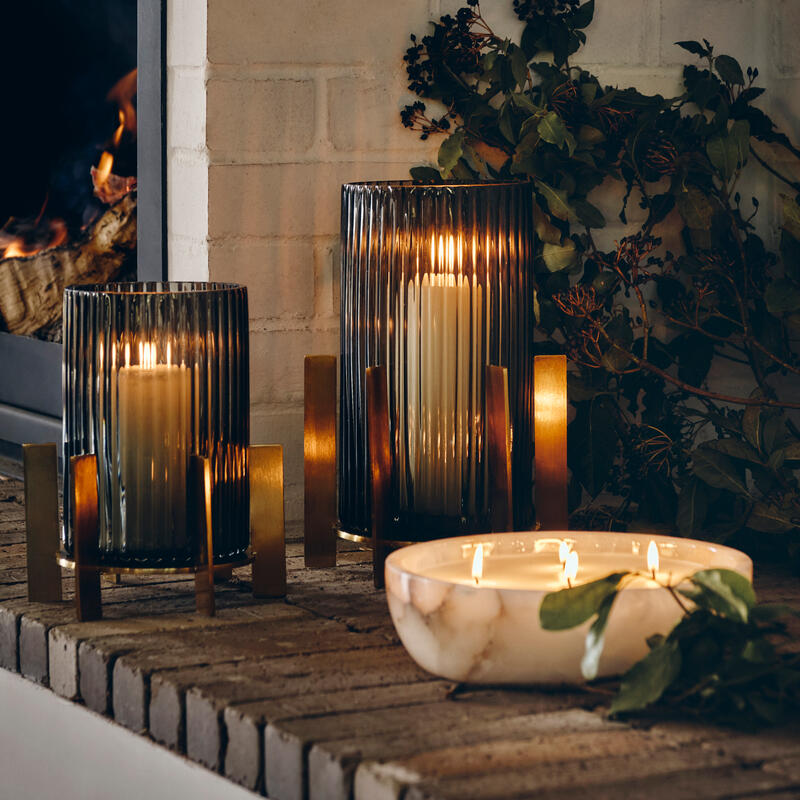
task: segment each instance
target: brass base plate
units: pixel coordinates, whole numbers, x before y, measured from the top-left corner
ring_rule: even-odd
[[[367,536],[356,534],[337,528],[336,531],[338,538],[342,540],[356,543],[360,545],[365,549],[372,549],[372,538]],[[390,539],[383,540],[383,545],[390,549],[396,549],[418,543],[420,542],[398,540]]]
[[[101,565],[95,568],[104,574],[131,575],[162,575],[195,574],[203,568],[195,566],[181,567],[120,567]],[[252,556],[232,562],[222,563],[213,563],[214,571],[220,571],[245,566],[252,562]],[[61,567],[74,570],[75,566],[74,560],[57,553],[56,560]]]

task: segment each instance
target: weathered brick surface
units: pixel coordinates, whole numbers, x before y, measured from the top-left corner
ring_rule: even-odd
[[[350,550],[340,553],[337,569],[305,571],[300,542],[287,544],[289,591],[286,601],[254,601],[249,591],[247,568],[236,570],[231,581],[217,587],[219,614],[210,620],[193,614],[192,580],[181,577],[159,579],[125,578],[119,586],[103,582],[104,620],[77,624],[71,604],[28,604],[23,583],[1,584],[3,577],[20,569],[22,525],[19,501],[9,502],[10,522],[1,501],[18,485],[0,479],[0,517],[17,541],[0,545],[0,586],[20,586],[18,599],[0,600],[0,666],[17,671],[138,731],[249,788],[279,800],[353,798],[357,800],[435,800],[445,799],[498,800],[524,797],[661,798],[797,797],[800,790],[800,730],[797,726],[750,736],[688,721],[665,722],[641,728],[606,720],[596,694],[534,691],[460,690],[419,670],[396,641],[381,594],[373,589],[368,554]],[[763,600],[799,602],[797,578],[774,568],[759,571],[758,589]],[[67,598],[73,591],[68,572],[63,581]]]

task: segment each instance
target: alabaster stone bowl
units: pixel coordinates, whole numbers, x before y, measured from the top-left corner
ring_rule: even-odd
[[[567,586],[561,557],[565,545],[578,554],[579,564],[574,586],[621,570],[647,571],[646,555],[650,542],[655,541],[660,559],[656,578],[675,585],[696,571],[712,568],[729,568],[752,580],[752,562],[744,553],[713,543],[641,533],[550,531],[503,533],[445,539],[411,545],[390,554],[385,563],[386,593],[391,616],[401,641],[417,664],[437,676],[473,684],[566,684],[583,682],[580,667],[589,622],[567,631],[545,631],[539,623],[539,607],[544,595]],[[646,654],[648,636],[668,633],[683,613],[671,594],[646,577],[638,578],[617,597],[607,628],[605,647],[599,663],[598,677],[620,674]],[[474,577],[476,559],[483,562],[480,577]]]

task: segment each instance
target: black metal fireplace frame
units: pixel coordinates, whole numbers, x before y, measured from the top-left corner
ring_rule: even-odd
[[[140,280],[161,280],[167,278],[166,196],[166,0],[138,0],[137,23],[137,114],[138,120],[137,143],[138,182],[137,219],[137,272]],[[2,449],[14,451],[23,442],[61,442],[62,377],[61,372],[62,348],[60,344],[0,332],[0,443],[6,444]]]

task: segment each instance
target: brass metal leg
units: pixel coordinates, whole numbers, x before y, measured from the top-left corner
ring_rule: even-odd
[[[280,597],[286,595],[286,562],[284,506],[283,450],[282,445],[251,446],[249,455],[251,548],[253,552],[252,582],[254,595],[261,597]]]
[[[100,619],[102,615],[100,584],[100,572],[97,566],[98,558],[99,532],[97,475],[97,456],[92,454],[70,457],[75,568],[75,599],[78,621],[87,621]]]
[[[59,544],[58,491],[57,476],[57,450],[55,444],[23,444],[23,451],[26,530],[27,573],[28,600],[35,602],[57,602],[62,599],[61,570],[55,559]]]
[[[497,532],[513,530],[511,454],[507,369],[499,366],[486,366],[486,410],[491,530]]]
[[[305,528],[304,541],[305,566],[309,568],[328,568],[336,565],[336,541],[335,526],[337,518],[336,491],[336,358],[332,356],[306,356],[304,366],[304,394],[305,402],[304,425]]]
[[[215,616],[215,601],[213,571],[212,496],[210,459],[200,456],[191,456],[191,464],[192,484],[196,500],[198,524],[198,570],[195,574],[196,609],[198,614],[205,616]]]
[[[391,507],[391,458],[388,401],[386,371],[383,366],[367,367],[366,374],[367,417],[371,494],[371,517],[374,583],[376,588],[384,588],[384,563],[386,556],[386,533]]]

